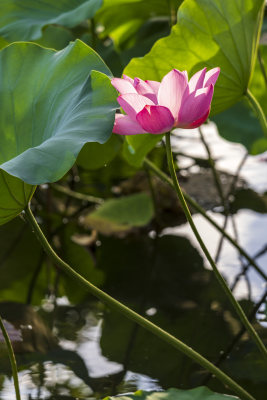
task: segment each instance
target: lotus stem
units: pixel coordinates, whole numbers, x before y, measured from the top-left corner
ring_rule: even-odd
[[[101,301],[108,305],[111,308],[121,313],[129,319],[146,329],[164,341],[171,345],[210,372],[220,380],[244,400],[255,400],[254,397],[234,381],[227,375],[200,354],[175,337],[126,306],[95,286],[84,278],[74,270],[65,262],[60,258],[52,248],[47,240],[30,209],[30,205],[24,210],[24,216],[39,240],[43,248],[47,254],[53,261],[57,265],[71,277],[86,288]]]
[[[168,165],[173,184],[183,210],[189,224],[202,250],[210,264],[218,281],[222,287],[243,324],[246,328],[252,338],[263,355],[267,362],[267,350],[257,333],[249,321],[240,305],[236,300],[233,295],[226,282],[220,273],[215,263],[202,239],[195,225],[188,207],[179,184],[175,170],[172,152],[171,148],[171,144],[170,131],[166,135],[166,149]]]
[[[13,378],[15,391],[16,395],[16,400],[21,400],[19,384],[18,374],[16,361],[12,345],[2,319],[0,315],[0,328],[2,332],[7,348],[8,354],[9,357],[12,370],[12,374]]]
[[[260,104],[253,94],[251,93],[249,89],[247,89],[246,96],[248,99],[258,118],[261,125],[263,131],[266,137],[267,137],[267,123],[265,115],[262,109]]]
[[[264,280],[267,281],[267,276],[260,268],[250,255],[241,247],[239,245],[223,228],[219,226],[217,222],[209,216],[201,206],[187,194],[188,193],[183,192],[184,199],[198,212],[216,228],[247,260]],[[169,185],[174,189],[175,189],[172,179],[168,176],[162,171],[152,162],[146,158],[144,160],[144,164],[152,170],[161,180],[165,182]]]

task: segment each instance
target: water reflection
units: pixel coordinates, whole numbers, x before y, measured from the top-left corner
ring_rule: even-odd
[[[34,269],[27,259],[23,259],[23,270],[32,272],[28,276],[22,273],[23,287],[12,300],[23,302],[30,298],[35,305],[47,294],[47,299],[41,307],[6,305],[6,316],[0,303],[0,311],[7,320],[12,313],[15,327],[33,325],[32,334],[24,338],[23,349],[16,348],[23,400],[38,399],[51,400],[101,398],[109,395],[138,390],[156,390],[170,387],[187,388],[205,383],[215,390],[228,390],[198,366],[149,333],[89,297],[80,306],[74,306],[66,299],[47,291],[52,279],[56,278],[60,293],[61,285],[68,288],[71,299],[82,298],[83,293],[63,277],[56,277],[43,274],[38,282],[38,289],[29,296],[27,288]],[[107,291],[190,345],[214,362],[218,362],[221,367],[254,394],[257,399],[263,400],[267,391],[266,370],[257,351],[246,335],[242,335],[242,327],[204,258],[199,247],[187,224],[183,223],[177,226],[165,228],[158,236],[154,225],[150,230],[131,234],[122,238],[100,236],[94,251],[98,283]],[[266,286],[261,276],[250,266],[245,275],[239,275],[246,267],[246,261],[241,259],[235,248],[225,240],[221,249],[218,265],[235,294],[249,314],[254,313],[255,303],[262,299]],[[266,231],[267,211],[258,212],[246,207],[237,207],[228,222],[227,229],[232,236],[237,236],[238,241],[253,258],[258,254],[257,263],[267,273]],[[233,175],[245,152],[242,146],[229,143],[214,134],[214,126],[211,124],[203,129],[217,162],[217,167]],[[240,174],[252,189],[262,193],[267,189],[267,164],[258,158],[249,157]],[[206,157],[206,153],[196,133],[178,131],[177,151],[199,157]],[[195,214],[194,220],[211,254],[216,256],[221,236],[202,216]],[[0,387],[1,399],[11,400],[15,398],[5,353],[0,351]],[[179,156],[179,168],[189,168],[185,175],[206,173],[202,167],[194,165],[191,158]],[[7,271],[13,271],[12,266],[31,235],[27,230],[23,237],[25,242],[12,252],[11,260],[5,267],[5,286],[9,284]],[[212,198],[210,215],[222,226],[225,218],[216,202]],[[15,227],[21,235],[21,224],[14,222],[10,231],[3,228],[5,240],[10,242]],[[262,337],[266,337],[265,323],[254,323]],[[40,258],[40,250],[36,244],[33,257],[37,264],[44,261]],[[68,244],[65,256],[70,257]],[[95,271],[93,261],[89,271]],[[42,316],[40,321],[37,317],[36,310]],[[17,282],[12,289],[20,287]],[[22,315],[28,316],[24,322]],[[263,318],[259,312],[256,317]]]

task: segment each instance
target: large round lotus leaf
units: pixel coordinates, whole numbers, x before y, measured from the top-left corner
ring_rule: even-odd
[[[172,69],[187,70],[191,75],[204,67],[208,69],[220,66],[221,72],[215,88],[215,93],[212,105],[212,113],[219,113],[239,101],[247,89],[255,61],[258,39],[262,18],[263,9],[265,0],[184,0],[178,11],[178,20],[170,35],[157,41],[151,50],[145,57],[133,59],[125,69],[124,73],[132,77],[139,77],[144,79],[159,80]]]
[[[0,35],[1,35],[11,41],[26,40],[33,40],[42,36],[42,27],[49,24],[62,25],[68,27],[73,27],[85,20],[93,17],[96,12],[102,5],[102,0],[44,0],[40,1],[34,0],[1,0],[0,5],[1,12],[0,15]]]
[[[4,171],[0,169],[0,225],[2,225],[14,218],[24,209],[34,193],[35,187],[27,184],[15,177],[11,176]]]
[[[110,83],[110,72],[102,60],[95,52],[82,42],[76,41],[68,46],[63,50],[58,52],[29,43],[15,43],[0,50],[0,141],[1,145],[0,156],[0,168],[30,184],[40,184],[58,180],[70,169],[83,145],[87,142],[105,143],[109,138],[113,127],[117,93]]]

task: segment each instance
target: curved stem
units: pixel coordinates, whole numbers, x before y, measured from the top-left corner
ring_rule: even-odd
[[[260,268],[253,259],[253,258],[249,256],[247,252],[241,247],[238,244],[224,229],[220,227],[216,221],[210,217],[200,205],[187,194],[188,193],[183,192],[183,195],[187,203],[188,203],[198,212],[214,226],[239,252],[241,254],[242,254],[264,280],[267,281],[267,276]],[[144,164],[150,168],[160,179],[164,181],[168,184],[174,189],[175,189],[174,185],[172,180],[152,162],[146,158],[144,160]]]
[[[171,147],[170,136],[170,131],[166,135],[166,149],[168,164],[171,176],[173,181],[174,187],[184,212],[187,219],[196,238],[211,266],[217,279],[228,297],[231,303],[243,324],[245,326],[251,337],[255,342],[267,361],[267,350],[264,345],[257,333],[249,321],[239,303],[237,302],[232,293],[218,269],[202,239],[195,225],[179,184],[175,170],[174,165]]]
[[[101,204],[103,203],[103,199],[89,195],[77,192],[61,185],[54,183],[50,186],[54,189],[59,192],[74,198],[80,200],[97,204]]]
[[[192,359],[214,375],[243,399],[251,400],[255,400],[253,397],[221,370],[216,367],[204,357],[181,341],[129,308],[89,282],[74,270],[56,254],[48,242],[32,213],[29,204],[25,211],[25,217],[48,255],[53,261],[56,264],[70,276],[89,290],[92,294],[112,308],[123,314],[128,318],[146,329],[174,347],[187,356]]]
[[[221,205],[223,206],[224,210],[225,213],[228,214],[228,205],[226,201],[222,186],[220,177],[218,172],[215,166],[215,162],[212,156],[211,151],[207,142],[204,135],[201,127],[199,127],[200,138],[206,150],[208,157],[208,162],[209,162],[213,177],[214,181],[216,187],[221,201]]]
[[[265,115],[262,109],[260,104],[254,96],[250,91],[251,90],[247,89],[246,96],[248,99],[258,118],[262,128],[265,135],[266,137],[267,135],[267,123]]]
[[[17,366],[15,357],[11,342],[9,337],[2,320],[1,315],[0,317],[0,328],[1,330],[6,344],[9,357],[12,370],[12,372],[14,384],[16,396],[16,400],[21,400],[18,377]]]

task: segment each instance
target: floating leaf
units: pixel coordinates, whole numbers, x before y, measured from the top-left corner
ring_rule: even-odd
[[[42,35],[42,28],[46,25],[51,24],[62,25],[68,27],[73,27],[85,20],[93,17],[102,4],[102,0],[57,0],[56,5],[54,0],[44,0],[40,1],[32,0],[1,0],[0,34],[5,38],[11,41],[28,40],[32,40],[40,38]]]
[[[237,397],[216,393],[206,387],[202,386],[196,388],[187,390],[173,389],[168,389],[167,391],[155,392],[148,392],[140,390],[134,394],[130,394],[113,397],[106,397],[106,399],[115,400],[176,400],[237,400]]]
[[[39,184],[58,180],[70,169],[84,144],[88,142],[104,143],[111,135],[114,120],[116,92],[111,85],[109,76],[110,72],[100,57],[92,49],[78,40],[61,51],[57,52],[29,43],[15,43],[1,50],[0,55],[1,101],[0,120],[1,150],[0,157],[0,168],[30,184]]]
[[[178,21],[169,36],[156,42],[151,51],[145,57],[132,60],[123,72],[128,75],[133,77],[137,76],[144,79],[161,80],[164,75],[172,69],[187,70],[191,75],[205,66],[209,69],[220,66],[221,73],[217,83],[212,108],[214,114],[222,111],[234,104],[243,96],[246,91],[254,65],[263,8],[265,4],[264,0],[184,0],[178,11]]]
[[[149,223],[153,216],[153,204],[151,198],[145,193],[140,193],[116,199],[112,199],[108,200],[95,211],[86,217],[85,223],[105,234],[129,230],[130,228],[143,226]]]

